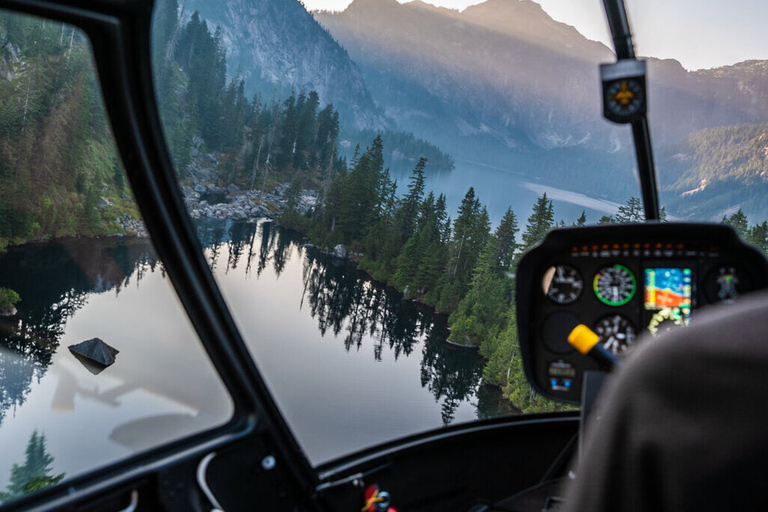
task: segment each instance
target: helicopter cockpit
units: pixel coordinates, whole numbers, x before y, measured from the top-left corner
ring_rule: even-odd
[[[630,378],[660,379],[659,395],[686,361],[685,350],[708,331],[737,330],[733,322],[761,312],[749,298],[768,288],[768,222],[749,227],[736,192],[749,187],[749,215],[762,212],[768,126],[761,122],[766,63],[690,72],[667,61],[637,59],[624,0],[603,0],[613,45],[588,39],[529,0],[490,0],[462,11],[413,2],[357,0],[340,14],[291,0],[7,0],[0,2],[0,460],[0,510],[308,510],[524,512],[567,508],[566,487],[591,472],[611,481],[607,462],[577,467],[587,456],[618,454],[632,443],[618,434],[597,451],[594,431],[642,422],[649,409],[633,409]],[[661,145],[667,174],[658,184],[649,119],[654,91],[664,93],[661,126],[674,116],[692,125]],[[511,183],[534,209],[525,233],[510,205]],[[639,450],[623,466],[650,472],[655,455]],[[567,215],[582,213],[574,223],[554,219],[552,196],[561,197]],[[738,388],[741,363],[728,359],[728,397]],[[99,353],[85,363],[74,343],[86,339]],[[590,489],[610,503],[613,494],[598,486],[575,494],[581,502]],[[620,222],[615,216],[628,195],[633,214]],[[708,343],[706,365],[728,353]],[[749,366],[748,380],[761,392],[760,370]],[[720,164],[739,178],[715,180]],[[705,407],[707,397],[692,394],[690,408]],[[664,418],[656,418],[651,434],[663,436]],[[672,470],[647,485],[676,479]],[[689,99],[700,111],[688,115]]]
[[[519,301],[518,314],[523,353],[528,377],[543,396],[572,403],[581,403],[584,372],[605,370],[600,363],[584,356],[568,343],[568,336],[577,325],[585,324],[599,336],[602,346],[616,356],[626,356],[641,336],[656,338],[676,328],[687,326],[703,306],[732,303],[739,295],[768,287],[766,260],[757,250],[741,242],[729,228],[689,224],[664,223],[632,226],[556,230],[550,233],[541,245],[529,252],[520,264],[518,287]]]

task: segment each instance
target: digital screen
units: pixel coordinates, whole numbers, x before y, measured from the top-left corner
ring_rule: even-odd
[[[690,320],[692,304],[692,272],[691,268],[663,267],[645,269],[645,281],[644,304],[646,315],[646,323],[648,330],[654,337],[677,326],[688,325]]]
[[[554,367],[550,366],[549,371],[549,376],[576,377],[576,372],[575,368],[571,367]]]

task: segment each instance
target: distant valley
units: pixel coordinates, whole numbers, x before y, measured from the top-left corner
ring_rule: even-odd
[[[185,5],[186,15],[197,9],[212,26],[219,26],[226,49],[229,75],[244,77],[249,94],[259,93],[265,98],[301,90],[317,90],[322,103],[333,103],[340,113],[347,154],[362,140],[350,140],[350,130],[401,130],[434,144],[457,159],[496,166],[598,198],[620,202],[638,193],[633,149],[628,128],[609,124],[600,115],[598,64],[615,60],[610,48],[585,38],[574,28],[553,20],[531,0],[491,0],[459,12],[416,1],[401,5],[395,0],[356,0],[342,13],[308,13],[295,0],[189,0]],[[762,167],[747,180],[748,171],[733,174],[731,167],[715,172],[694,164],[705,151],[693,134],[718,127],[756,125],[768,120],[768,83],[766,62],[752,61],[711,70],[688,72],[676,60],[649,60],[651,120],[663,201],[682,218],[715,218],[739,206],[752,217],[767,218],[768,209],[754,198],[768,191]]]

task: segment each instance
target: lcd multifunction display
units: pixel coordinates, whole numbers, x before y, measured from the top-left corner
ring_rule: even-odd
[[[645,269],[644,281],[645,285],[644,300],[646,323],[648,330],[653,336],[657,336],[677,326],[687,325],[690,320],[692,304],[692,269],[686,268],[653,267]]]

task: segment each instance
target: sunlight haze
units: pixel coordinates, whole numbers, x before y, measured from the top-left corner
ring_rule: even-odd
[[[764,30],[763,22],[768,16],[768,4],[762,0],[740,0],[732,2],[702,2],[698,0],[679,0],[675,3],[662,0],[626,0],[638,55],[677,59],[688,70],[723,66],[750,59],[768,59],[768,31]],[[612,47],[601,0],[541,0],[537,2],[555,20],[574,26],[587,38],[600,41]],[[350,0],[303,0],[307,10],[321,10],[342,11],[349,5]],[[461,10],[481,2],[473,0],[424,0],[429,3],[446,8]]]

